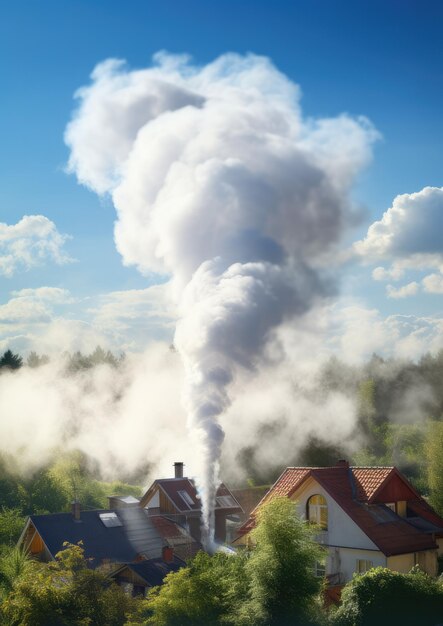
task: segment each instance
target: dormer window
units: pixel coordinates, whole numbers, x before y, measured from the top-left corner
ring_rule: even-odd
[[[327,530],[328,526],[328,509],[326,499],[321,494],[317,494],[310,497],[307,502],[307,517],[308,521],[317,525],[321,527],[322,530]]]

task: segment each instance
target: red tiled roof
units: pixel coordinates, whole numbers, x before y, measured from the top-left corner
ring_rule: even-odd
[[[243,535],[251,531],[255,524],[254,513],[263,503],[274,497],[281,496],[289,497],[297,491],[308,477],[314,478],[334,499],[349,516],[386,556],[435,548],[436,544],[431,535],[420,531],[406,520],[398,516],[381,504],[371,504],[371,500],[391,477],[402,476],[394,467],[374,468],[350,468],[345,465],[339,465],[334,467],[320,468],[287,468],[253,512],[250,518],[240,529],[239,534]],[[427,519],[443,529],[443,521],[411,487],[411,493],[414,497],[417,510],[422,506],[422,511],[427,508]]]
[[[369,501],[379,489],[385,481],[396,468],[390,467],[354,467],[352,470],[356,486],[358,500],[363,501]]]

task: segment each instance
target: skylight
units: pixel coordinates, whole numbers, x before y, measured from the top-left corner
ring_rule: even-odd
[[[194,502],[192,498],[189,494],[189,493],[183,490],[179,490],[178,493],[187,506],[190,507],[194,505]]]
[[[122,523],[116,513],[112,512],[110,513],[103,513],[99,514],[99,516],[104,525],[109,528],[110,527],[115,527],[122,526]]]

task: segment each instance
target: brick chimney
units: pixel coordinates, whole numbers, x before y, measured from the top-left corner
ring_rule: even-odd
[[[71,506],[71,510],[74,521],[79,522],[81,518],[81,507],[80,502],[76,500],[72,502]]]
[[[175,462],[174,464],[175,478],[183,478],[183,474],[184,464],[183,462]]]
[[[162,558],[165,563],[172,563],[174,559],[174,552],[172,547],[170,546],[163,546],[162,551]]]
[[[349,467],[349,461],[345,460],[342,459],[337,462],[336,467],[350,468]]]

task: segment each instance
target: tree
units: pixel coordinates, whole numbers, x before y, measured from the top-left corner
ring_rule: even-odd
[[[8,349],[2,356],[0,359],[0,368],[6,368],[4,369],[14,370],[19,369],[22,365],[23,359],[17,354],[12,353],[12,351]]]
[[[342,594],[342,603],[333,618],[333,625],[338,626],[418,626],[433,626],[441,622],[443,615],[443,586],[441,582],[431,578],[416,567],[408,574],[402,574],[385,568],[377,567],[362,575],[356,575],[344,588]]]
[[[13,589],[17,581],[23,576],[30,566],[30,557],[22,550],[14,546],[3,550],[0,557],[0,599],[5,599]]]
[[[0,507],[0,545],[7,545],[11,546],[15,544],[20,536],[24,526],[25,520],[19,508],[10,508]]]
[[[32,351],[28,356],[26,363],[27,367],[35,368],[45,364],[49,363],[49,358],[48,356],[44,354],[40,356],[34,351]]]
[[[442,452],[443,448],[443,422],[431,422],[430,425],[425,448],[427,452],[428,468],[428,483],[430,491],[430,498],[432,506],[443,516],[443,456]]]
[[[309,525],[297,516],[295,503],[287,498],[275,498],[260,508],[257,515],[257,526],[252,532],[251,538],[256,545],[246,565],[246,574],[250,581],[250,591],[249,600],[244,603],[243,613],[250,624],[272,626],[297,625],[315,623],[319,596],[322,586],[322,579],[315,576],[315,563],[324,561],[325,551],[314,540],[315,527]]]
[[[31,561],[13,586],[9,595],[3,602],[0,612],[1,623],[7,626],[124,626],[128,615],[133,611],[136,603],[102,573],[96,570],[89,569],[81,545],[67,545],[65,549],[57,554],[55,562],[44,564]]]
[[[151,590],[146,601],[141,603],[138,613],[139,623],[156,626],[212,626],[222,624],[238,625],[238,609],[247,591],[247,580],[244,569],[246,555],[229,555],[222,553],[217,553],[211,556],[201,551],[187,567],[166,576],[164,584]]]

